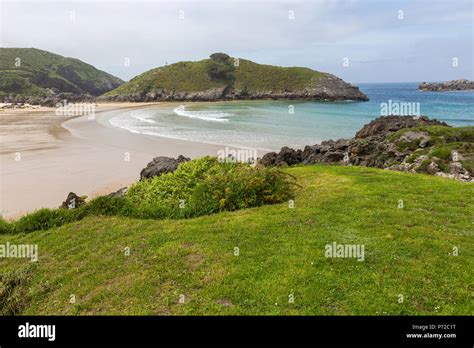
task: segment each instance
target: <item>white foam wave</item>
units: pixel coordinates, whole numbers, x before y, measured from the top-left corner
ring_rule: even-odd
[[[230,120],[227,117],[233,116],[233,114],[220,111],[190,111],[186,110],[184,106],[180,106],[176,108],[175,107],[174,111],[177,115],[186,117],[195,118],[207,121],[222,122],[227,122]]]
[[[131,116],[132,117],[138,120],[149,123],[156,124],[156,122],[150,119],[138,116],[132,113]]]

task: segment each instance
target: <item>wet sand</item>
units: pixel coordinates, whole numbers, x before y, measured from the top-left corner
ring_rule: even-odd
[[[216,155],[221,146],[137,134],[111,126],[108,120],[120,113],[157,105],[157,103],[121,103],[98,105],[94,118],[87,116],[74,117],[56,116],[52,108],[43,108],[39,110],[7,110],[0,112],[0,212],[3,217],[9,219],[15,218],[43,207],[53,208],[58,207],[70,192],[91,197],[113,192],[138,180],[141,169],[156,156],[177,156],[181,154],[192,158],[208,155]]]

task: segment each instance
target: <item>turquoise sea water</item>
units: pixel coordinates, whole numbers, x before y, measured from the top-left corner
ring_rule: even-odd
[[[364,125],[385,112],[384,106],[392,105],[391,112],[396,111],[395,107],[405,103],[421,114],[444,121],[453,126],[474,126],[474,91],[464,92],[422,92],[417,90],[417,83],[394,83],[392,84],[359,84],[360,89],[371,99],[367,102],[311,102],[289,101],[248,101],[201,103],[183,103],[183,105],[161,106],[125,113],[110,120],[112,125],[127,129],[132,132],[194,141],[271,150],[276,150],[284,146],[301,148],[305,145],[318,143],[324,140],[352,137]]]

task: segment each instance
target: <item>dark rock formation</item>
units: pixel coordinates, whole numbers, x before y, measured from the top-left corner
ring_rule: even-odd
[[[425,82],[421,83],[418,87],[419,90],[426,91],[457,91],[470,90],[474,90],[474,81],[470,81],[466,79],[457,79],[459,80],[454,80],[446,82],[438,83],[429,83]]]
[[[85,204],[85,200],[74,193],[72,192],[70,192],[65,200],[60,207],[60,208],[67,209],[74,209],[79,207]]]
[[[366,125],[351,139],[328,140],[316,145],[307,146],[302,150],[295,150],[284,146],[279,153],[271,152],[264,155],[258,163],[264,166],[289,166],[297,164],[308,165],[318,163],[335,163],[383,168],[411,172],[421,172],[464,181],[474,181],[474,174],[465,169],[459,159],[448,163],[444,160],[421,153],[417,155],[417,150],[429,149],[435,143],[428,132],[416,130],[406,130],[393,139],[389,136],[402,129],[408,129],[423,126],[437,125],[449,127],[446,123],[435,120],[431,120],[426,117],[398,116],[388,116],[377,118]],[[437,141],[446,141],[442,136]]]
[[[140,176],[140,180],[146,179],[161,175],[167,173],[175,171],[180,163],[186,162],[191,160],[181,155],[176,159],[169,157],[162,156],[156,157],[141,171]]]
[[[315,85],[305,89],[298,91],[287,92],[283,91],[268,91],[250,92],[242,90],[237,90],[230,86],[215,88],[206,91],[188,92],[180,92],[163,90],[158,92],[152,92],[136,94],[106,96],[106,95],[98,97],[96,102],[142,102],[165,101],[216,101],[223,100],[227,101],[232,100],[265,100],[269,99],[276,100],[307,100],[330,101],[350,100],[357,101],[369,101],[368,97],[357,88],[359,87],[353,86],[334,76],[330,75],[323,78],[325,81],[326,86]]]
[[[372,136],[385,137],[388,133],[397,131],[403,128],[409,128],[422,126],[427,125],[440,125],[447,126],[447,124],[443,122],[436,120],[431,120],[424,116],[419,117],[403,116],[395,116],[391,116],[379,117],[363,127],[361,130],[356,133],[355,138],[366,138]]]
[[[55,107],[58,104],[63,104],[65,100],[68,103],[86,103],[84,102],[92,103],[97,99],[90,95],[84,94],[64,93],[60,93],[53,89],[49,89],[49,94],[46,96],[29,96],[17,95],[11,94],[0,98],[2,103],[10,103],[14,106],[23,105],[21,104],[38,105],[51,107]]]

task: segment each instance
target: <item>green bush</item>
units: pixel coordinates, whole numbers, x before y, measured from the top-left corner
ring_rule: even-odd
[[[176,171],[138,182],[131,186],[124,198],[105,196],[98,197],[76,209],[41,209],[33,213],[29,214],[10,224],[0,219],[0,233],[17,232],[29,232],[37,230],[44,230],[82,219],[87,216],[121,216],[146,219],[177,218],[188,218],[223,211],[231,211],[251,207],[282,202],[292,198],[295,184],[294,178],[274,168],[253,167],[249,164],[239,163],[220,163],[216,158],[205,157],[180,164]]]
[[[115,197],[105,196],[101,196],[92,200],[77,210],[77,218],[79,219],[85,216],[91,215],[98,216],[107,216],[124,215],[128,215],[133,208],[128,201],[121,198]]]
[[[200,159],[181,164],[175,172],[156,177],[136,183],[128,191],[126,198],[135,208],[134,217],[142,217],[159,218],[163,217],[176,218],[199,216],[225,210],[229,211],[268,204],[279,203],[293,197],[294,179],[275,168],[267,168],[253,167],[248,164],[240,163],[219,163],[216,158],[205,157]]]
[[[7,233],[11,232],[11,225],[2,218],[0,216],[0,234]]]
[[[223,165],[214,173],[213,173],[200,183],[191,198],[191,207],[197,211],[204,213],[211,213],[219,211],[230,211],[252,207],[260,206],[264,204],[273,204],[285,201],[294,197],[293,192],[294,183],[291,177],[275,168],[255,168],[248,165],[241,165],[235,166]]]
[[[231,82],[235,79],[234,72],[235,68],[230,57],[226,54],[222,53],[215,53],[210,56],[210,60],[208,66],[208,74],[211,80],[217,80],[217,81],[221,80]]]
[[[175,172],[165,174],[146,180],[139,181],[130,187],[125,198],[134,205],[154,205],[158,203],[168,206],[179,207],[180,200],[188,200],[198,182],[202,180],[211,169],[219,164],[216,158],[205,157],[180,164]]]
[[[77,213],[79,210],[70,209],[72,210],[64,209],[50,209],[44,208],[22,217],[18,220],[11,224],[11,228],[12,232],[29,232],[39,230],[46,230],[55,227],[77,220]]]

